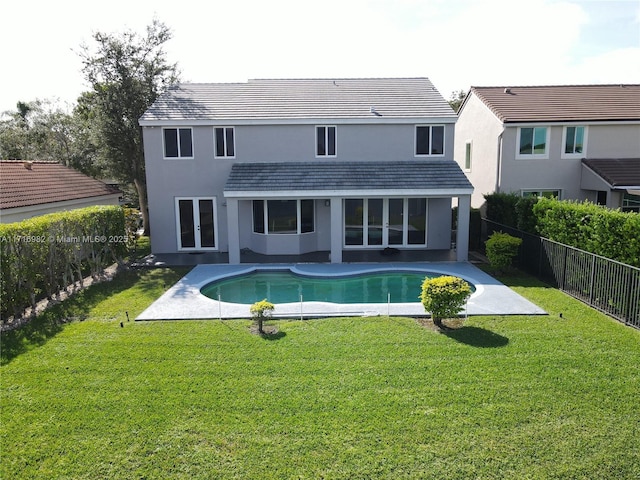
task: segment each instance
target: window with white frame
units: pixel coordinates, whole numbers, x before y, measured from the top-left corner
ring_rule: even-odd
[[[192,129],[190,128],[163,128],[164,158],[193,158]]]
[[[632,193],[625,192],[623,196],[622,203],[622,212],[633,212],[640,213],[640,195],[630,194]]]
[[[563,130],[563,149],[562,156],[567,158],[574,157],[582,157],[586,155],[586,126],[566,126]]]
[[[518,149],[516,153],[516,158],[520,158],[524,159],[529,158],[548,158],[549,128],[547,127],[519,127],[517,134],[517,143]]]
[[[444,155],[444,125],[417,125],[415,133],[415,156]]]
[[[465,171],[469,172],[471,171],[472,159],[472,142],[470,141],[465,143],[465,162],[464,167]]]
[[[315,228],[314,217],[314,200],[306,199],[300,200],[253,200],[253,232],[264,234],[300,234],[313,232]]]
[[[231,158],[235,157],[235,135],[233,127],[214,127],[215,158]]]
[[[542,198],[551,198],[560,199],[561,191],[556,189],[550,189],[548,190],[522,190],[521,193],[522,197],[527,198],[531,197]]]
[[[336,136],[337,133],[336,126],[316,126],[316,156],[321,157],[335,157],[337,153]]]

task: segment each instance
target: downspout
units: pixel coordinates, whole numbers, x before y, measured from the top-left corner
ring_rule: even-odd
[[[497,155],[496,162],[497,160],[496,170],[497,168],[496,175],[495,192],[500,194],[500,188],[502,181],[501,177],[502,175],[502,144],[504,129],[499,135],[497,141]]]

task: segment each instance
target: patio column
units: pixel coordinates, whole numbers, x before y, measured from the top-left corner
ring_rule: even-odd
[[[469,239],[470,217],[471,195],[463,195],[458,197],[458,210],[457,227],[456,250],[456,259],[461,262],[468,260]]]
[[[342,202],[340,198],[331,198],[330,201],[331,229],[331,263],[342,263],[342,243],[343,219]]]
[[[240,252],[239,229],[238,200],[231,198],[226,198],[227,206],[227,214],[228,248],[229,264],[240,264]]]

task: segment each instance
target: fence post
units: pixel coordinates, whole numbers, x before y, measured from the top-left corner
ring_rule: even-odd
[[[591,271],[590,279],[589,292],[589,304],[593,306],[594,294],[595,271],[596,261],[596,256],[592,254]]]

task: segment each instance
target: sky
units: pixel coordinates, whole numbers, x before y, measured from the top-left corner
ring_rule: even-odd
[[[640,83],[640,0],[325,0],[316,3],[299,0],[212,0],[195,2],[191,0],[112,0],[105,2],[66,0],[20,0],[5,3],[0,21],[0,112],[15,110],[16,102],[48,99],[70,109],[81,92],[89,90],[81,72],[80,47],[85,44],[92,48],[94,32],[120,33],[130,29],[142,34],[155,17],[172,29],[173,37],[165,46],[168,61],[178,64],[183,82],[237,82],[265,78],[428,77],[446,100],[454,91],[467,90],[472,86],[558,85],[571,84]]]

